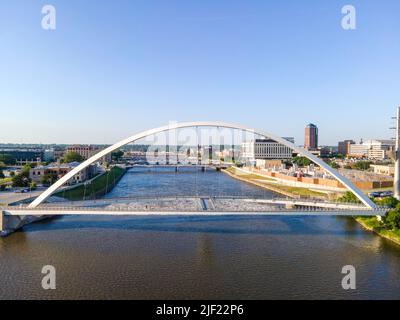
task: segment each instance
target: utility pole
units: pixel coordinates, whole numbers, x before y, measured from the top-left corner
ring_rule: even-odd
[[[397,110],[397,116],[392,119],[396,119],[395,136],[396,141],[395,146],[395,164],[394,183],[394,197],[399,200],[400,200],[400,149],[399,151],[400,143],[400,107],[398,107]]]

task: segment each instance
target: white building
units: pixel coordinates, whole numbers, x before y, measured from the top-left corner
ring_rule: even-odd
[[[392,140],[368,140],[364,142],[359,144],[353,144],[349,145],[349,152],[348,156],[351,157],[365,158],[382,160],[388,158],[389,152],[393,151],[396,143]]]
[[[47,175],[52,176],[58,180],[72,170],[81,164],[78,162],[72,162],[70,163],[53,163],[46,166],[38,166],[34,168],[30,169],[30,176],[31,180],[37,183],[42,183],[42,177]],[[97,174],[97,165],[91,165],[86,168],[75,175],[71,180],[67,182],[67,185],[71,185],[83,182],[93,177]]]
[[[375,174],[385,175],[390,176],[394,176],[395,170],[395,169],[394,165],[371,165],[371,168],[373,168]]]
[[[257,159],[288,159],[292,158],[293,151],[292,149],[277,142],[271,139],[256,139],[248,142],[243,142],[241,146],[241,157],[248,161],[254,161]],[[290,137],[284,137],[284,139],[294,143],[294,138]]]
[[[80,154],[85,160],[88,159],[102,150],[103,150],[103,147],[96,146],[92,145],[71,145],[66,148],[66,153],[70,152],[74,152]],[[107,163],[111,162],[112,158],[111,154],[110,153],[105,156],[101,158],[101,162],[106,163]]]

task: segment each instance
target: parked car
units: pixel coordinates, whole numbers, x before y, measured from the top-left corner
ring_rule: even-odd
[[[383,191],[379,192],[373,192],[369,193],[369,196],[373,198],[379,197],[381,198],[385,197],[389,197],[393,196],[393,192],[391,191]]]
[[[373,198],[380,197],[381,195],[381,193],[379,192],[371,192],[370,191],[369,196]]]
[[[386,192],[381,192],[381,195],[379,196],[384,197],[388,197],[393,196],[393,192],[391,191],[384,191]]]

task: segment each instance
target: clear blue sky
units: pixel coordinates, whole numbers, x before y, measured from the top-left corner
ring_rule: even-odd
[[[305,124],[312,122],[319,126],[321,144],[335,144],[340,138],[390,138],[391,117],[400,103],[400,0],[367,0],[357,1],[319,0],[290,1],[246,0],[66,0],[62,1],[6,0],[0,2],[0,142],[75,143],[112,143],[133,133],[173,121],[220,120],[248,125],[284,136],[294,136],[298,144],[302,143]],[[349,2],[357,8],[357,30],[346,31],[341,28],[341,7]],[[41,27],[41,7],[50,3],[57,8],[57,30],[45,32]]]

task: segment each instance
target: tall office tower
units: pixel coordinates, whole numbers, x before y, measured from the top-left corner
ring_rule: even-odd
[[[315,150],[318,149],[318,129],[316,125],[310,123],[310,124],[307,125],[305,129],[305,143],[304,145],[305,149],[311,150]]]

